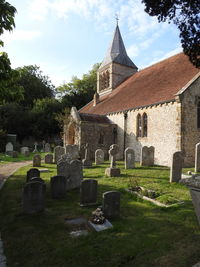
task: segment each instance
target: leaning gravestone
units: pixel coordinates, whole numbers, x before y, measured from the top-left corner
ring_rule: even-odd
[[[125,169],[131,169],[135,168],[135,153],[133,149],[129,147],[125,149]]]
[[[95,152],[95,163],[96,165],[104,163],[104,151],[101,149],[97,149]]]
[[[29,182],[30,179],[34,177],[40,177],[40,171],[36,168],[32,168],[27,171],[26,181]]]
[[[46,185],[43,183],[36,181],[32,181],[27,183],[26,184],[24,187],[22,200],[22,204],[23,212],[27,214],[31,214],[39,212],[44,211],[45,207],[45,199]]]
[[[53,155],[51,154],[47,154],[46,156],[45,154],[44,162],[47,164],[52,164],[53,162]]]
[[[86,206],[95,205],[97,202],[97,187],[98,183],[97,180],[91,179],[86,179],[81,182],[80,195],[80,205],[82,206]]]
[[[179,182],[179,181],[181,178],[182,173],[183,159],[182,152],[180,151],[178,151],[174,153],[172,157],[172,160],[170,172],[170,183],[173,182]]]
[[[38,154],[37,154],[33,156],[33,167],[40,167],[41,165],[41,156]]]
[[[59,160],[60,160],[62,155],[65,154],[65,150],[64,147],[58,146],[56,146],[54,150],[54,160],[56,164],[57,164]]]
[[[49,143],[45,143],[44,150],[45,153],[47,153],[51,152],[51,148]]]
[[[92,167],[92,161],[90,159],[90,154],[89,145],[87,142],[84,147],[85,149],[85,157],[82,161],[83,165],[83,167]]]
[[[9,141],[6,145],[6,154],[12,156],[13,150],[13,144],[10,142]]]
[[[154,164],[154,155],[155,149],[152,145],[151,147],[144,146],[143,148],[142,146],[141,152],[140,165],[143,166],[153,166]]]
[[[71,144],[65,146],[65,154],[69,155],[68,156],[69,159],[70,157],[70,161],[72,160],[79,159],[79,150],[78,145],[69,145]]]
[[[108,218],[118,217],[120,213],[120,192],[114,191],[108,191],[103,194],[103,212],[105,217]]]
[[[200,172],[200,143],[197,143],[195,147],[195,172]]]
[[[119,146],[116,144],[114,144],[110,146],[109,153],[111,159],[110,168],[106,168],[105,173],[105,175],[113,177],[117,177],[120,176],[120,169],[118,168],[116,168],[116,155],[118,154],[119,150]]]
[[[73,160],[70,162],[61,160],[61,161],[58,162],[57,167],[57,175],[61,176],[65,176],[67,180],[66,189],[67,191],[75,188],[79,188],[82,180],[83,179],[83,175],[82,162],[78,160]]]
[[[67,180],[65,176],[55,176],[51,177],[51,179],[50,183],[51,191],[52,198],[63,198],[65,196],[66,190],[66,184]]]

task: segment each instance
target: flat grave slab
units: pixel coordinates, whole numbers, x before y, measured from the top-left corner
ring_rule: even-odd
[[[102,224],[95,224],[90,221],[88,221],[88,224],[91,229],[97,232],[99,232],[113,227],[113,225],[106,219],[104,223]]]
[[[70,236],[74,238],[81,236],[85,236],[89,234],[90,233],[86,230],[76,230],[78,231],[74,231],[70,232]]]

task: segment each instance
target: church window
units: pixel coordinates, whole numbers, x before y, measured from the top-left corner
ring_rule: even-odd
[[[137,137],[141,137],[142,135],[142,119],[140,114],[138,114],[137,117]]]
[[[147,137],[147,115],[145,112],[142,117],[143,129],[143,137]]]
[[[109,71],[107,71],[106,74],[106,88],[108,88],[109,87],[110,79]]]
[[[198,102],[197,109],[197,128],[200,128],[200,102]]]

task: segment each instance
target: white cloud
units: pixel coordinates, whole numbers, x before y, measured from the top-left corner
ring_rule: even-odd
[[[21,30],[17,30],[17,29],[13,32],[7,32],[2,35],[2,40],[7,44],[13,41],[31,41],[40,37],[43,34],[39,31],[35,31]]]
[[[129,56],[130,57],[135,57],[139,55],[139,47],[138,46],[134,44],[135,45],[131,45],[128,49],[127,47],[127,53]]]
[[[50,2],[47,0],[33,0],[29,6],[28,9],[29,16],[34,20],[41,21],[45,20],[48,14],[50,6]]]

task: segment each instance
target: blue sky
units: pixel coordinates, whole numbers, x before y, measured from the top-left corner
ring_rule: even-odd
[[[120,30],[129,56],[140,70],[143,68],[181,51],[178,31],[173,24],[163,23],[158,23],[156,18],[152,18],[146,14],[140,0],[6,0],[11,4],[16,7],[17,11],[15,19],[16,27],[12,33],[6,33],[1,37],[4,41],[4,50],[8,53],[13,68],[20,67],[27,65],[38,65],[46,76],[47,74],[56,87],[66,82],[70,82],[72,76],[75,75],[81,78],[83,74],[88,72],[94,64],[103,60],[112,37],[116,26],[115,14],[118,13]]]

